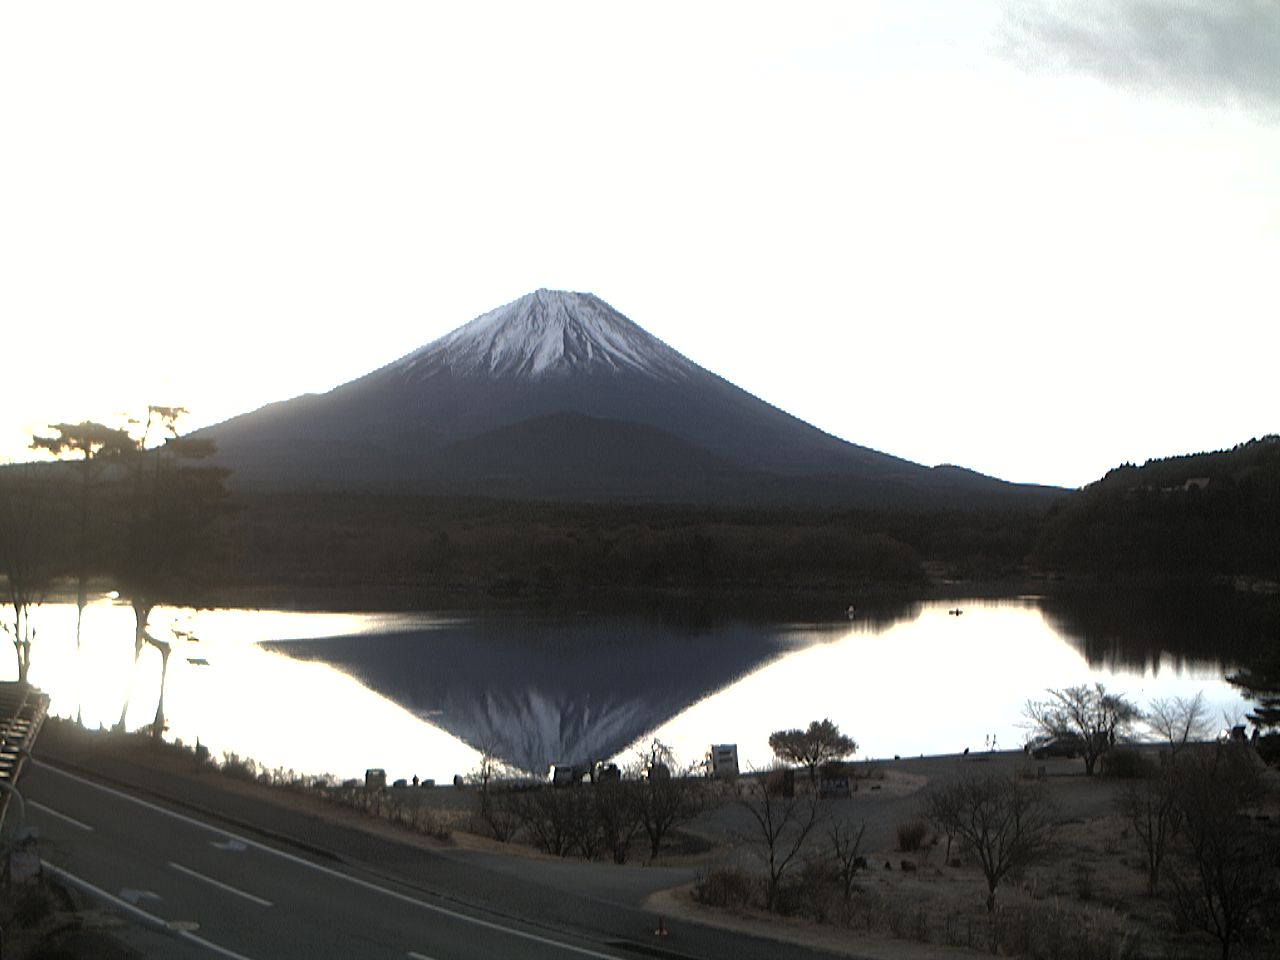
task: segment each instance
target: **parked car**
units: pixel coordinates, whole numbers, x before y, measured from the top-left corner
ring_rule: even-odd
[[[1055,757],[1075,758],[1083,752],[1083,744],[1079,737],[1067,735],[1063,736],[1051,737],[1031,749],[1031,755],[1038,760]]]

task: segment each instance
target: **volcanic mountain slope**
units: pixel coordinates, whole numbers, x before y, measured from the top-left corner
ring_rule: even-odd
[[[299,659],[323,661],[358,678],[361,682],[482,751],[489,752],[523,770],[544,773],[550,763],[585,763],[616,755],[690,706],[780,656],[786,648],[766,631],[739,624],[692,628],[652,620],[573,618],[567,621],[551,619],[465,621],[398,633],[268,643],[267,647]]]
[[[494,496],[602,499],[825,501],[848,503],[957,502],[1042,494],[952,467],[934,470],[839,440],[768,404],[693,363],[591,294],[539,290],[486,314],[393,363],[321,396],[307,395],[238,417],[205,431],[218,443],[220,461],[234,470],[233,482],[245,488],[489,494]]]

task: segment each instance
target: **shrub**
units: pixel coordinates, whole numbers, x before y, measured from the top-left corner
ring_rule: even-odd
[[[442,842],[452,839],[452,824],[448,819],[427,807],[420,805],[413,809],[410,818],[410,825],[417,831]]]
[[[256,763],[252,759],[246,758],[242,759],[236,753],[228,752],[223,754],[224,760],[220,771],[225,775],[237,779],[249,781],[256,780],[258,771]]]
[[[1101,957],[1130,960],[1141,955],[1141,938],[1126,927],[1124,919],[1114,914],[1094,911],[1082,912],[1054,909],[1006,909],[999,911],[991,917],[989,952],[1007,955],[1020,955],[1032,960],[1096,960]]]
[[[897,824],[896,830],[899,852],[913,852],[918,850],[923,846],[928,833],[928,827],[925,821],[917,818]]]
[[[840,878],[835,865],[826,859],[815,859],[807,862],[780,886],[774,910],[781,915],[806,917],[820,923],[825,923],[840,915],[843,903]]]
[[[716,868],[697,875],[692,892],[693,898],[701,904],[718,907],[741,909],[755,904],[760,888],[759,880],[746,871],[738,868]]]
[[[513,792],[509,789],[498,789],[487,785],[480,793],[480,816],[491,835],[500,842],[506,843],[512,840],[522,824],[521,810],[513,798]]]
[[[1141,779],[1151,776],[1154,771],[1151,763],[1138,750],[1130,747],[1116,747],[1101,757],[1101,771],[1104,776],[1120,779]]]

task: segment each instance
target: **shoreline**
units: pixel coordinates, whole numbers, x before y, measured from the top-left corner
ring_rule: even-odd
[[[986,581],[942,581],[918,585],[871,583],[843,587],[823,586],[800,591],[790,588],[771,592],[760,584],[744,583],[713,589],[603,589],[559,595],[496,594],[482,590],[433,590],[410,584],[372,584],[359,586],[328,584],[295,585],[226,584],[165,597],[163,606],[197,609],[270,610],[323,613],[456,613],[479,617],[491,613],[623,614],[642,611],[752,619],[843,619],[851,601],[868,610],[947,600],[1014,598],[1048,594],[1050,582],[1032,577]],[[75,604],[76,590],[64,585],[49,592],[43,603]],[[89,590],[89,603],[113,598],[116,591],[103,581]]]
[[[441,587],[419,582],[373,582],[354,585],[348,580],[330,582],[218,583],[172,593],[160,601],[163,606],[197,609],[268,610],[322,613],[433,613],[481,616],[490,613],[601,615],[645,612],[684,616],[760,620],[780,618],[811,622],[842,619],[849,604],[868,611],[902,608],[926,602],[1024,598],[1069,598],[1080,595],[1107,596],[1119,591],[1159,594],[1188,591],[1236,598],[1240,603],[1264,605],[1276,601],[1274,592],[1257,589],[1250,577],[1134,575],[1108,577],[1044,571],[990,578],[949,578],[937,573],[917,582],[876,581],[852,578],[846,584],[821,583],[801,588],[748,581],[680,587],[601,585],[589,589],[542,592],[527,589],[501,591],[486,585]],[[76,603],[76,588],[72,582],[58,581],[40,603]],[[116,591],[107,580],[95,579],[89,584],[89,603],[112,598]]]

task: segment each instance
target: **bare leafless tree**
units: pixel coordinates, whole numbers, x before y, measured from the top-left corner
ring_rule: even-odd
[[[851,900],[856,872],[865,865],[865,860],[859,851],[866,832],[866,821],[861,821],[855,826],[853,821],[847,819],[831,822],[827,832],[830,843],[831,857],[840,880],[843,899],[846,904]]]
[[[1181,809],[1176,801],[1175,781],[1172,768],[1167,767],[1158,774],[1127,785],[1116,797],[1117,809],[1133,828],[1145,854],[1148,891],[1153,896],[1157,893],[1163,864],[1167,853],[1178,831],[1182,819]]]
[[[511,841],[521,824],[520,812],[511,800],[511,791],[504,782],[514,781],[519,773],[496,754],[495,738],[489,737],[482,743],[480,760],[477,766],[466,778],[476,789],[479,801],[481,818],[498,841],[505,843]]]
[[[681,768],[673,749],[655,738],[647,749],[638,753],[636,761],[627,771],[628,779],[640,780],[635,795],[636,810],[641,827],[649,842],[650,860],[655,859],[659,854],[662,844],[678,826],[691,820],[703,810],[706,798],[693,778],[695,766]]]
[[[1091,686],[1079,686],[1048,690],[1048,699],[1028,702],[1024,712],[1037,728],[1049,736],[1076,738],[1085,762],[1087,775],[1093,775],[1097,761],[1130,733],[1135,723],[1143,717],[1140,710],[1122,695],[1108,693],[1102,683]]]
[[[1213,720],[1204,701],[1203,690],[1191,698],[1176,697],[1153,699],[1148,705],[1145,722],[1168,747],[1170,761],[1175,761],[1179,751],[1188,744],[1211,739],[1213,732]]]
[[[746,784],[746,793],[740,802],[749,814],[754,828],[748,837],[759,853],[767,871],[765,884],[766,906],[771,912],[777,908],[783,880],[787,872],[798,862],[812,833],[823,820],[826,807],[816,790],[785,790],[782,771],[772,771],[754,778]]]
[[[1176,802],[1183,816],[1175,868],[1170,872],[1176,909],[1186,923],[1211,935],[1220,943],[1222,960],[1228,960],[1234,946],[1248,940],[1264,911],[1280,898],[1277,864],[1280,859],[1280,839],[1274,829],[1265,829],[1243,813],[1243,808],[1261,794],[1263,783],[1251,753],[1241,745],[1226,744],[1190,754],[1176,768]]]
[[[513,808],[517,811],[522,824],[537,847],[547,853],[563,857],[571,854],[576,842],[577,790],[558,790],[545,787],[512,793],[510,797]]]
[[[657,857],[664,841],[668,839],[674,829],[694,818],[703,808],[703,799],[696,783],[686,775],[652,778],[640,784],[637,791],[640,822],[649,842],[651,860]]]
[[[1053,803],[1041,785],[998,773],[965,776],[929,788],[924,800],[925,813],[935,825],[958,841],[979,862],[988,886],[987,910],[994,911],[997,886],[1012,872],[1023,868],[1047,851],[1052,838]]]
[[[623,864],[628,860],[633,846],[643,829],[642,816],[642,792],[649,786],[641,780],[629,778],[625,780],[598,782],[592,789],[595,817],[602,845],[616,864]]]

